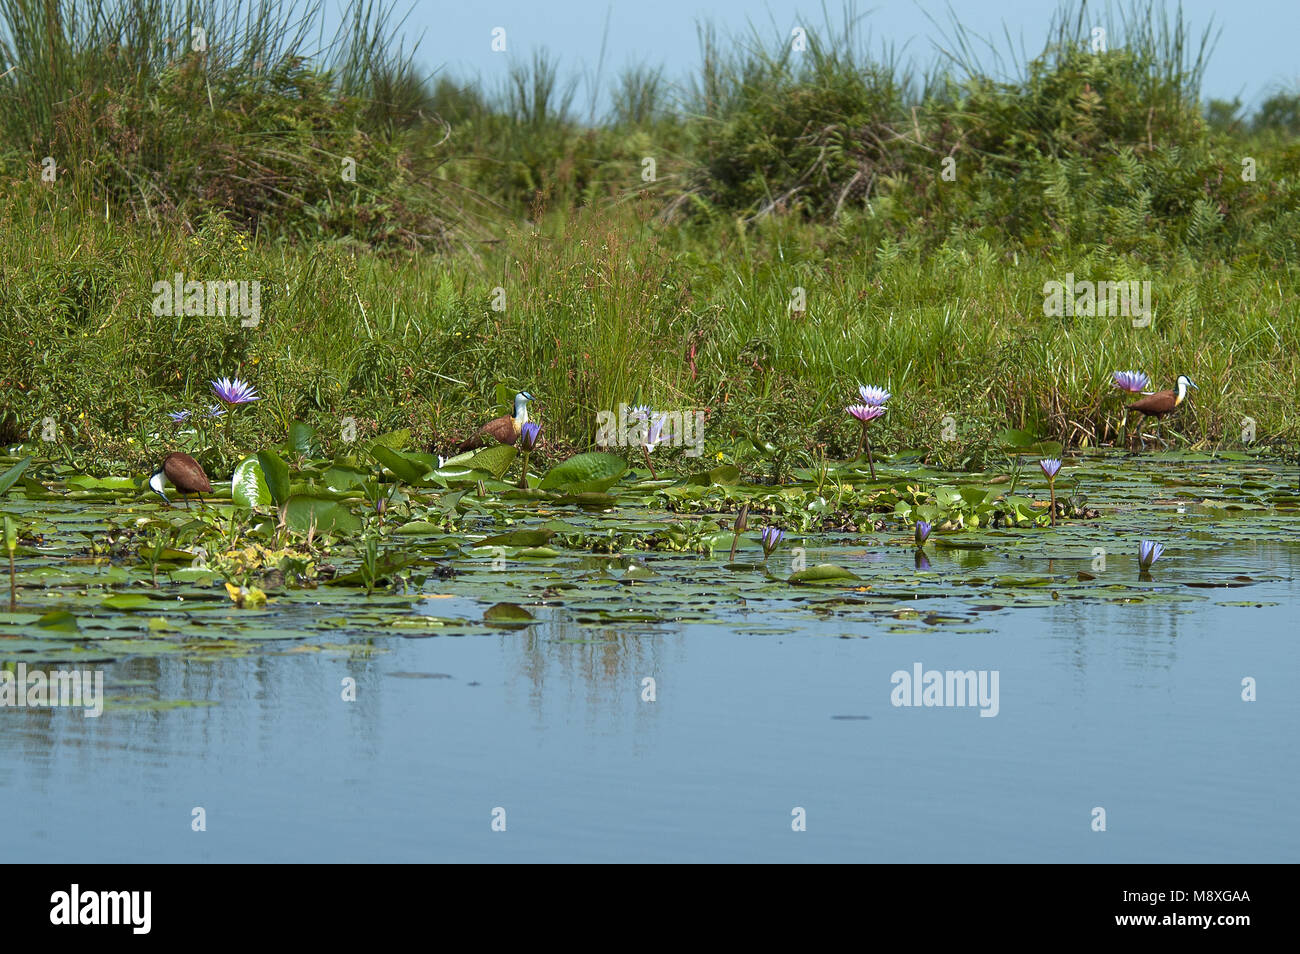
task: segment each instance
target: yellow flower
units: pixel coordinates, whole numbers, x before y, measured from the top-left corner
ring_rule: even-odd
[[[723,453],[720,450],[716,455],[716,460],[718,461],[722,461],[724,457]]]

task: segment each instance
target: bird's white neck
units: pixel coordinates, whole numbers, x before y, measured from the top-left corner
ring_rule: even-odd
[[[167,499],[164,489],[166,485],[166,477],[163,471],[158,471],[150,477],[148,484],[151,489],[165,500]]]
[[[1175,402],[1175,406],[1180,405],[1186,397],[1188,386],[1185,380],[1180,379],[1177,383],[1177,392]]]
[[[516,399],[514,417],[517,423],[521,426],[528,421],[527,402],[522,399]]]

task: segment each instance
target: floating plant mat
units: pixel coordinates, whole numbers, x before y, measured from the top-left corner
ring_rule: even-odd
[[[381,522],[364,498],[364,471],[352,476],[347,494],[331,489],[349,465],[316,463],[295,475],[292,494],[339,509],[307,549],[301,533],[278,529],[276,507],[239,508],[220,493],[211,509],[168,508],[140,494],[138,478],[38,478],[29,470],[0,503],[23,526],[15,559],[16,611],[0,601],[0,660],[94,663],[134,656],[181,654],[199,659],[255,653],[382,651],[382,640],[498,637],[563,642],[605,641],[613,634],[654,635],[690,623],[720,623],[753,638],[808,632],[844,636],[988,635],[992,616],[1063,604],[1167,604],[1172,612],[1210,605],[1252,608],[1272,606],[1300,560],[1300,492],[1294,467],[1246,454],[1173,453],[1068,457],[1055,491],[1077,514],[1045,527],[1047,490],[1033,460],[1018,473],[950,474],[883,459],[875,483],[855,464],[796,471],[797,481],[781,486],[745,485],[725,466],[676,481],[623,478],[593,491],[573,487],[552,495],[484,477],[484,497],[469,486],[383,484],[390,503]],[[1139,578],[1136,552],[1144,538],[1167,546],[1148,578]],[[768,524],[786,531],[777,549],[765,560],[757,536]],[[921,555],[913,545],[912,525],[921,518],[936,527]],[[750,505],[748,525],[732,557],[733,524],[742,502]],[[1008,500],[1018,501],[1008,522],[989,519]]]

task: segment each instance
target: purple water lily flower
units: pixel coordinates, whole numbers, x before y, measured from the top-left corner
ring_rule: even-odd
[[[228,404],[236,405],[254,402],[260,399],[252,385],[237,378],[222,378],[210,382],[214,393],[220,400]]]
[[[761,532],[761,543],[763,550],[765,559],[767,559],[771,554],[780,544],[784,535],[784,531],[778,528],[771,526],[767,526]]]
[[[919,519],[916,523],[914,535],[916,545],[919,547],[924,545],[930,534],[932,527],[930,523]]]
[[[881,416],[885,413],[885,408],[875,405],[853,405],[846,407],[846,411],[864,424]]]
[[[1061,468],[1062,464],[1061,460],[1057,459],[1044,459],[1040,460],[1040,467],[1049,480],[1053,480]]]
[[[667,414],[657,414],[650,420],[642,444],[647,451],[653,451],[658,444],[671,437],[671,429],[667,428],[669,433],[665,433],[668,423]]]
[[[870,385],[862,386],[860,384],[859,389],[861,400],[864,405],[876,407],[883,406],[890,398],[890,393],[882,388]]]
[[[649,420],[651,413],[651,408],[647,405],[636,405],[628,408],[627,415],[627,420]]]
[[[519,443],[522,450],[526,453],[533,450],[540,438],[541,428],[536,422],[528,421],[522,425]]]
[[[1142,540],[1139,545],[1139,565],[1142,572],[1148,571],[1152,564],[1158,560],[1165,550],[1165,545],[1151,540]]]
[[[1113,373],[1113,383],[1116,388],[1133,394],[1142,393],[1149,385],[1149,377],[1143,372],[1129,370],[1131,371],[1117,371]]]
[[[219,405],[211,405],[208,410],[207,416],[211,418],[215,418],[223,416],[226,412],[225,408]]]
[[[191,416],[191,412],[187,410],[180,410],[182,411],[169,412],[169,416],[173,422],[180,423],[186,420]]]

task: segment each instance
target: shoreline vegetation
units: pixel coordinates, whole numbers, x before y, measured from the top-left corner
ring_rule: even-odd
[[[1064,4],[1037,57],[1014,68],[979,63],[980,39],[956,22],[940,29],[945,56],[921,73],[888,51],[872,56],[856,12],[807,30],[804,51],[779,34],[724,38],[701,26],[701,66],[681,84],[646,66],[615,75],[606,115],[577,119],[578,86],[547,53],[515,57],[508,83],[496,90],[421,75],[399,38],[400,9],[363,1],[352,7],[339,38],[315,52],[320,11],[263,0],[197,6],[191,21],[183,4],[0,0],[0,443],[97,473],[152,469],[164,450],[188,446],[224,477],[239,460],[226,451],[282,440],[302,421],[330,448],[408,429],[412,446],[445,455],[517,390],[532,391],[547,438],[536,452],[539,465],[594,447],[600,413],[635,404],[684,413],[702,409],[706,460],[743,442],[849,459],[862,433],[844,407],[860,383],[875,382],[895,395],[870,434],[878,454],[919,449],[936,468],[978,469],[1003,456],[1006,431],[1076,449],[1122,444],[1123,404],[1111,374],[1138,368],[1158,391],[1188,373],[1201,387],[1164,425],[1178,447],[1292,450],[1300,435],[1300,90],[1277,90],[1249,117],[1234,103],[1202,100],[1199,81],[1215,35],[1157,4],[1134,3],[1114,15],[1085,3]],[[220,426],[227,450],[195,446],[171,412],[203,413],[210,380],[235,376],[254,384],[263,399]],[[1088,282],[1133,290],[1150,311],[1128,313],[1074,292]],[[187,281],[207,289],[186,313]]]

